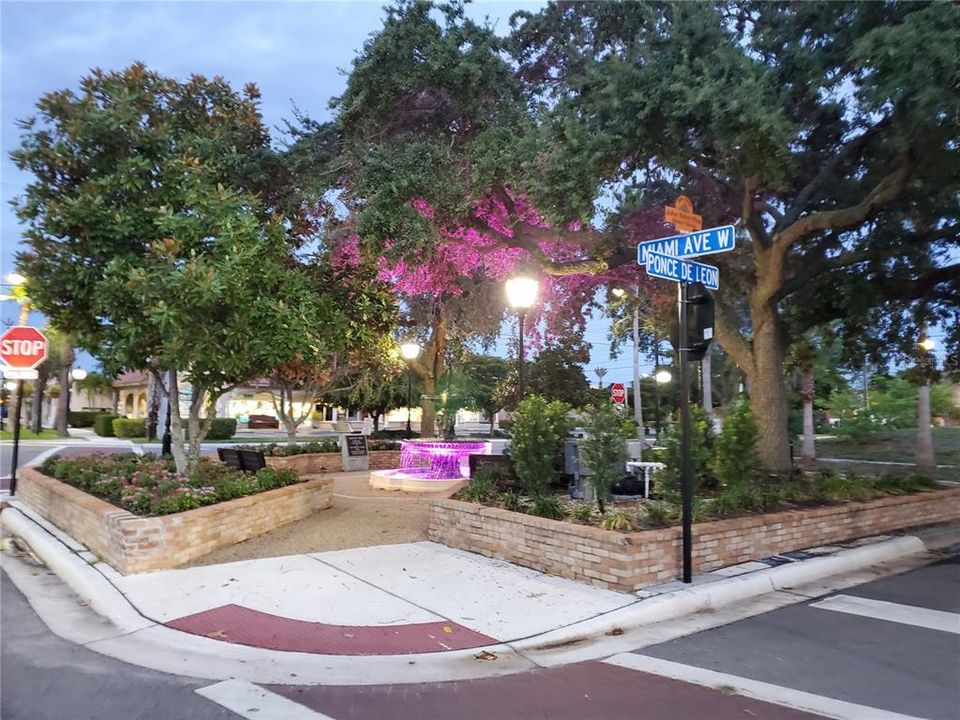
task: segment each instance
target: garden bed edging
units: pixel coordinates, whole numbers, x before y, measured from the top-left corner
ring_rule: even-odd
[[[628,592],[678,578],[681,570],[681,530],[680,526],[625,533],[537,517],[456,500],[437,500],[431,504],[428,538],[433,541],[541,571],[611,589]],[[700,573],[785,552],[890,532],[895,530],[960,520],[960,487],[879,499],[864,503],[850,503],[719,520],[693,525],[693,570]]]
[[[91,550],[95,554],[123,574],[173,568],[205,555],[221,547],[229,546],[330,507],[332,503],[333,481],[328,478],[319,478],[175,514],[150,517],[141,517],[29,467],[18,470],[17,496],[32,509]]]

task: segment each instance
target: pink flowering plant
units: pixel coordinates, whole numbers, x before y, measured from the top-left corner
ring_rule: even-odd
[[[90,455],[69,458],[54,456],[46,460],[40,468],[41,472],[141,516],[172,514],[293,484],[300,480],[296,472],[289,469],[262,468],[254,476],[203,458],[186,478],[177,474],[173,460],[152,455],[94,453]]]

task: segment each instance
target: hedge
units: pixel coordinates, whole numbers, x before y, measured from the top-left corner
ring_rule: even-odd
[[[208,440],[224,440],[232,438],[236,434],[237,428],[237,420],[234,418],[214,418],[209,431],[205,439]]]
[[[68,411],[68,425],[75,428],[86,428],[94,426],[95,419],[106,411]]]
[[[115,418],[112,423],[113,432],[116,437],[123,438],[137,438],[146,437],[146,420],[142,418],[137,419],[129,418]]]
[[[102,437],[114,437],[113,425],[113,421],[121,417],[115,414],[103,413],[97,415],[93,421],[93,427],[96,434]]]

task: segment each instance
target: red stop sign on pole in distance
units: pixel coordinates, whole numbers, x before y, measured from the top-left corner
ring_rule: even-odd
[[[615,383],[611,385],[611,398],[614,403],[618,405],[622,405],[626,403],[627,394],[625,386],[621,383]]]
[[[13,326],[0,335],[0,359],[6,367],[20,370],[34,368],[44,360],[47,354],[47,339],[38,329],[28,326]]]

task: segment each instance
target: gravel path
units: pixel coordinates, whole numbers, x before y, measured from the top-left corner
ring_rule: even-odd
[[[217,550],[195,561],[190,565],[206,565],[261,558],[300,554],[374,545],[404,543],[426,540],[430,500],[449,497],[454,492],[428,493],[411,493],[370,488],[368,481],[369,474],[365,472],[334,473],[334,495],[332,507],[314,515],[238,544]]]

